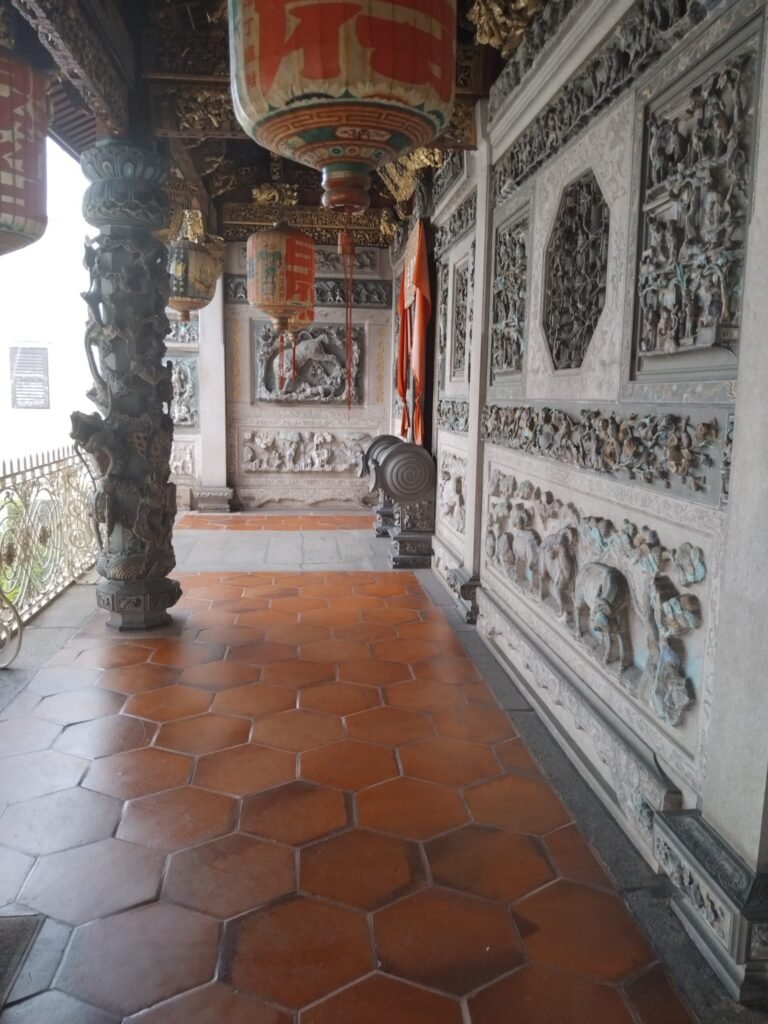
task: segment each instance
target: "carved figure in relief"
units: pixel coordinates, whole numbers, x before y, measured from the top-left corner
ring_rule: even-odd
[[[539,596],[543,599],[545,595],[545,584],[549,583],[549,592],[556,600],[560,617],[565,619],[567,612],[565,596],[573,580],[576,566],[572,548],[577,538],[576,530],[572,527],[568,527],[544,538],[540,544],[538,573],[539,577]]]
[[[316,325],[298,332],[293,343],[285,345],[282,360],[282,379],[278,340],[270,326],[266,325],[256,334],[257,397],[262,400],[301,401],[324,403],[340,401],[346,397],[346,350],[343,327],[334,325]],[[359,400],[359,372],[362,328],[356,326],[353,330],[353,401]]]
[[[540,538],[538,533],[530,527],[528,514],[523,506],[516,506],[513,510],[510,519],[511,529],[501,537],[500,560],[514,578],[525,582],[532,589],[538,569],[538,561]]]
[[[603,639],[603,662],[607,664],[618,657],[621,669],[629,667],[631,657],[627,615],[629,604],[629,589],[626,578],[616,568],[597,562],[589,562],[581,568],[576,577],[574,603],[574,624],[577,635],[580,639],[583,635],[582,612],[587,609],[589,628]],[[614,655],[614,640],[619,649]]]

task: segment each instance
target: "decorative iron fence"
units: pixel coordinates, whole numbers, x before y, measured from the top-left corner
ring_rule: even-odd
[[[0,590],[15,608],[23,623],[43,608],[85,571],[94,565],[97,554],[97,541],[91,525],[88,508],[93,482],[89,470],[74,449],[68,448],[0,464]],[[0,615],[0,651],[8,641],[11,628]]]

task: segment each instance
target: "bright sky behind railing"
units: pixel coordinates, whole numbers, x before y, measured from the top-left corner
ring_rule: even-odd
[[[96,231],[84,222],[81,211],[82,199],[87,183],[77,162],[49,139],[48,146],[48,226],[41,240],[21,251],[0,257],[0,460],[17,457],[69,444],[69,413],[76,409],[91,413],[95,407],[84,397],[90,383],[83,341],[87,309],[79,294],[87,288],[88,276],[83,266],[83,244],[86,234],[94,235]],[[48,351],[50,410],[11,410],[10,350],[14,346],[46,347]]]

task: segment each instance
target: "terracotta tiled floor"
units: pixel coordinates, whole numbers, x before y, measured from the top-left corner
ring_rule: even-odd
[[[340,573],[185,577],[182,633],[119,638],[106,632],[99,612],[0,717],[0,898],[7,914],[32,908],[74,929],[58,969],[39,972],[47,991],[19,1000],[0,1016],[2,1024],[468,1024],[689,1024],[690,1019],[595,857],[447,625],[411,574]]]
[[[194,513],[182,515],[175,525],[175,530],[289,531],[313,531],[368,530],[372,525],[374,517],[370,514],[316,515],[296,514],[292,515],[262,514],[211,514]]]

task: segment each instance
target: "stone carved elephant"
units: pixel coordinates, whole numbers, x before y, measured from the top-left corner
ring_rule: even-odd
[[[631,657],[627,615],[630,601],[629,586],[625,577],[617,569],[599,562],[590,562],[581,567],[576,577],[574,604],[574,621],[576,634],[580,639],[583,635],[582,612],[585,607],[588,612],[590,629],[603,639],[603,660],[605,665],[614,660],[614,638],[618,645],[618,655],[622,669],[629,667]]]
[[[560,618],[566,617],[565,595],[571,584],[575,571],[575,560],[571,549],[577,537],[575,528],[567,527],[544,538],[539,548],[538,573],[539,596],[543,599],[545,595],[545,583],[549,581],[549,592],[557,601]]]

